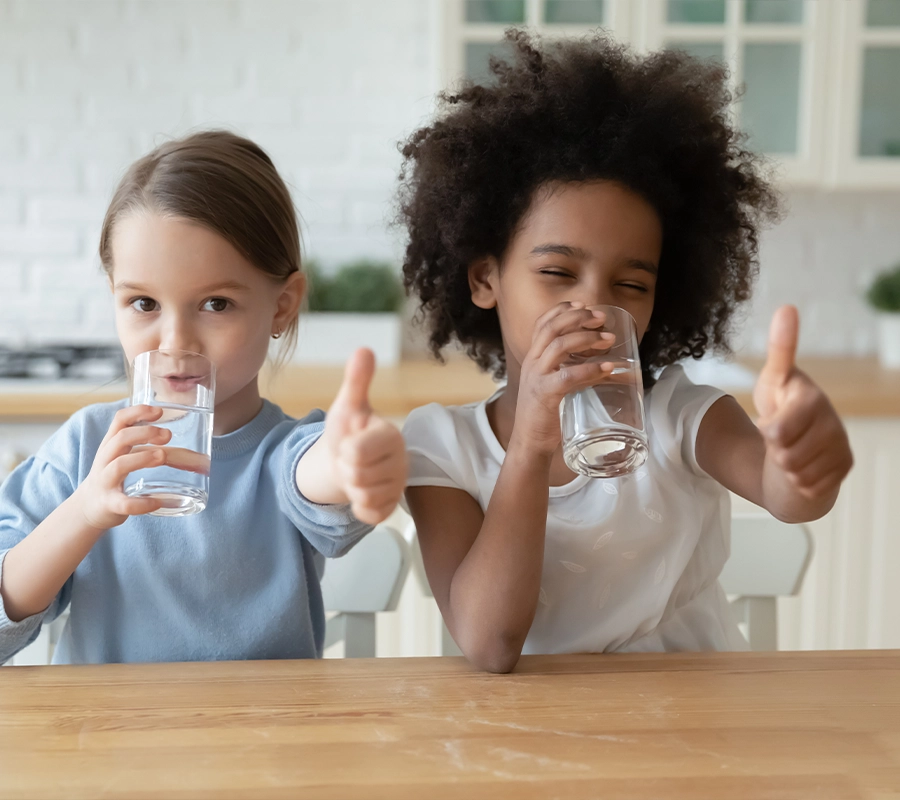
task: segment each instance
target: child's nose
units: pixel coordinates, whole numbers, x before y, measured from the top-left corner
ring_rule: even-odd
[[[193,352],[202,352],[197,337],[195,327],[185,320],[177,318],[171,318],[163,327],[162,334],[160,338],[159,349],[170,350],[183,350]]]
[[[582,303],[587,307],[599,305],[616,305],[615,301],[610,292],[601,290],[592,291],[588,290],[579,292],[574,296],[568,299],[574,301],[578,301]]]

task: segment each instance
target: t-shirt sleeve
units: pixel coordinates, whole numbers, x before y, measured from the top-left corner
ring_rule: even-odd
[[[33,531],[41,522],[73,493],[79,481],[84,414],[78,414],[58,430],[36,454],[19,465],[0,486],[0,587],[3,583],[6,557],[9,551]],[[9,617],[0,594],[0,663],[6,661],[38,637],[42,622],[49,622],[58,617],[69,603],[73,581],[71,576],[46,610],[14,622]]]
[[[324,432],[324,412],[316,411],[299,421],[284,441],[281,451],[280,505],[284,512],[312,546],[326,557],[340,557],[350,550],[363,536],[372,530],[373,526],[359,521],[352,515],[349,504],[323,505],[312,502],[301,493],[296,481],[296,472],[299,461]]]
[[[694,474],[701,477],[709,477],[696,461],[695,447],[698,431],[704,415],[716,401],[727,394],[720,389],[706,385],[697,385],[691,382],[680,365],[673,365],[664,369],[657,382],[650,391],[652,395],[648,403],[648,418],[650,425],[650,435],[657,437],[657,446],[675,466],[684,465]]]
[[[412,410],[403,426],[403,435],[406,442],[409,461],[409,473],[406,486],[435,486],[472,491],[467,480],[460,432],[449,409],[434,403]]]

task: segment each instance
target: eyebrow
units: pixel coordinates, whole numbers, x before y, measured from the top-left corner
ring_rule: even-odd
[[[222,283],[218,283],[204,288],[200,290],[199,294],[213,294],[218,291],[230,291],[245,292],[250,291],[249,287],[236,281],[227,281]],[[127,282],[115,283],[115,289],[120,290],[139,291],[141,292],[148,291],[144,286]]]
[[[536,247],[531,251],[531,255],[537,256],[549,254],[554,254],[573,258],[586,259],[589,255],[583,249],[561,244],[544,244]]]
[[[628,259],[627,264],[628,267],[648,272],[655,277],[658,276],[658,267],[650,262],[645,261],[638,259]]]
[[[538,256],[550,254],[554,254],[584,260],[588,258],[587,252],[580,248],[568,246],[569,245],[547,243],[536,247],[531,252],[531,256]],[[627,259],[626,266],[647,272],[655,277],[658,275],[658,267],[652,263],[638,259]]]

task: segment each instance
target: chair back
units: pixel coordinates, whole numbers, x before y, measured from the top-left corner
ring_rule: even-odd
[[[324,576],[321,584],[325,609],[327,614],[325,648],[343,639],[346,657],[374,657],[376,653],[375,629],[376,613],[395,610],[410,566],[409,546],[401,533],[390,525],[378,525],[344,556],[327,561]]]
[[[766,514],[733,514],[731,533],[731,555],[720,576],[720,582],[726,594],[737,596],[730,603],[739,625],[743,624],[751,650],[772,651],[777,649],[777,598],[795,595],[799,592],[813,553],[813,539],[807,525],[784,523]]]

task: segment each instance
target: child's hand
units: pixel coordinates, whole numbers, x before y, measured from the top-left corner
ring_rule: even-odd
[[[605,322],[605,313],[586,307],[580,302],[559,304],[539,318],[535,324],[531,347],[522,364],[516,411],[516,437],[527,437],[528,442],[542,453],[550,454],[559,446],[561,439],[559,405],[564,396],[573,391],[593,386],[609,375],[613,364],[592,359],[578,363],[569,363],[572,355],[593,351],[600,355],[615,343],[615,334],[599,331]]]
[[[358,520],[374,525],[382,521],[394,510],[404,489],[407,475],[407,459],[404,439],[396,426],[374,415],[368,401],[368,391],[375,369],[374,355],[368,348],[358,349],[348,362],[341,388],[327,415],[323,440],[331,457],[332,472],[336,486],[350,504],[352,512]]]
[[[153,422],[162,415],[163,409],[139,404],[119,410],[99,447],[89,474],[79,486],[73,496],[77,498],[84,519],[89,526],[99,532],[122,524],[129,516],[146,514],[161,507],[163,503],[159,499],[127,497],[123,491],[123,483],[128,474],[137,470],[160,466],[166,463],[165,445],[172,435],[169,430],[148,425],[136,425],[140,422]]]
[[[799,316],[795,306],[783,306],[777,310],[771,323],[767,361],[761,372],[753,393],[754,403],[761,416],[757,423],[766,444],[767,455],[784,473],[800,495],[809,500],[818,500],[833,496],[854,463],[846,431],[828,398],[813,381],[796,367],[794,362],[799,332]]]

